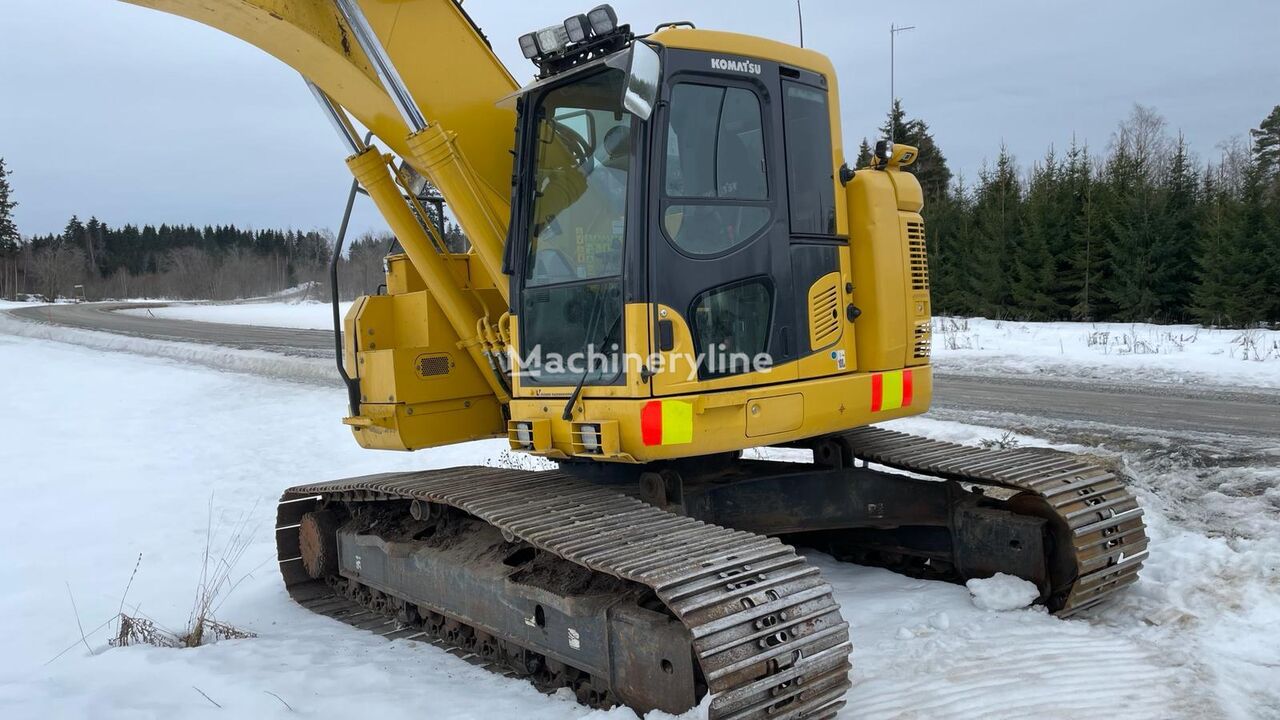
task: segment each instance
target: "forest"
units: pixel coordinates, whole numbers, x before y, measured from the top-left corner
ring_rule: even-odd
[[[1242,136],[1223,142],[1209,160],[1199,159],[1156,110],[1136,104],[1100,152],[1082,141],[1050,148],[1026,166],[1001,146],[972,180],[952,172],[926,121],[909,117],[899,102],[879,132],[920,149],[919,159],[910,169],[923,185],[934,314],[1033,320],[1192,322],[1225,326],[1250,326],[1280,322],[1280,105]],[[326,286],[333,236],[328,230],[252,230],[231,225],[198,227],[171,224],[111,227],[92,216],[86,221],[73,216],[60,234],[22,236],[13,220],[16,201],[4,162],[0,157],[0,296],[82,297],[88,300],[147,297],[218,300],[267,295],[305,283]],[[366,235],[354,241],[339,265],[343,297],[376,291],[381,281],[381,260],[393,242],[388,236]],[[464,246],[460,229],[445,220],[450,245]],[[872,150],[864,138],[856,167],[866,167]]]
[[[1199,162],[1181,135],[1171,132],[1165,119],[1152,109],[1136,105],[1100,154],[1082,142],[1048,150],[1025,168],[1003,146],[972,182],[952,174],[925,121],[907,118],[899,104],[880,132],[887,137],[892,121],[894,138],[919,148],[920,158],[911,168],[923,187],[934,313],[1007,319],[1184,322],[1240,326],[1280,322],[1280,105],[1244,137],[1224,142],[1210,161]],[[864,166],[871,151],[864,139],[858,166]]]

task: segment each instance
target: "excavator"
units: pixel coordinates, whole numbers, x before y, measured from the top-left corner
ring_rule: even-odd
[[[300,72],[340,139],[357,193],[370,197],[398,240],[385,262],[385,286],[335,317],[337,368],[348,390],[350,430],[361,447],[406,451],[505,437],[508,463],[357,477],[288,488],[278,507],[276,533],[281,574],[292,598],[306,608],[394,639],[417,639],[550,693],[566,687],[583,705],[681,713],[705,703],[710,718],[826,718],[838,714],[850,685],[851,635],[829,584],[794,546],[923,578],[957,581],[1006,573],[1034,583],[1047,610],[1065,617],[1096,606],[1135,581],[1148,550],[1141,509],[1115,472],[1079,456],[1044,449],[962,447],[877,426],[927,411],[932,391],[929,278],[921,187],[910,171],[918,149],[882,141],[864,168],[845,164],[835,67],[812,49],[675,22],[637,33],[606,4],[514,39],[536,76],[520,86],[457,0],[125,0],[210,25],[255,45]],[[466,234],[465,250],[445,243],[440,200]]]

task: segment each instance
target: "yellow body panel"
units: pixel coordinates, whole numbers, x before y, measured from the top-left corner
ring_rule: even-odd
[[[689,443],[647,445],[643,442],[640,413],[648,400],[597,398],[583,400],[583,415],[570,422],[561,419],[562,404],[540,400],[513,399],[510,406],[512,419],[546,421],[550,431],[550,447],[531,452],[558,460],[575,456],[572,432],[574,423],[615,421],[622,451],[614,456],[597,456],[600,460],[624,462],[646,462],[737,451],[746,448],[790,442],[838,432],[860,426],[919,414],[927,410],[931,395],[931,368],[927,365],[913,369],[913,398],[909,406],[872,412],[872,373],[856,373],[758,388],[747,388],[715,393],[696,393],[662,399],[689,402],[693,413]],[[753,415],[752,406],[760,408]]]

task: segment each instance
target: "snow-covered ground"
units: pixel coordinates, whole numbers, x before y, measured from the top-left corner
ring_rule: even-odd
[[[495,677],[431,646],[402,641],[392,643],[302,610],[289,601],[274,569],[273,503],[285,485],[371,472],[495,461],[505,443],[483,442],[409,455],[360,450],[338,419],[345,409],[342,391],[0,333],[0,374],[9,379],[0,398],[0,461],[6,513],[0,534],[5,560],[0,572],[0,718],[140,717],[491,718],[633,717],[627,708],[604,713],[540,694],[524,682]],[[1154,549],[1141,581],[1107,610],[1064,622],[1033,608],[996,612],[978,608],[966,587],[918,580],[808,554],[834,585],[855,641],[853,685],[843,717],[1280,718],[1280,516],[1274,467],[1194,468],[1123,454],[1146,508]],[[245,578],[218,609],[217,617],[259,635],[189,650],[106,647],[109,628],[100,626],[124,606],[172,628],[185,623],[196,589],[209,526],[215,555],[239,527],[251,540],[234,573]],[[964,443],[1001,435],[996,429],[924,419],[897,422],[897,428]],[[1243,521],[1224,528],[1213,522],[1235,507]]]
[[[305,329],[329,329],[333,328],[331,304],[319,302],[254,302],[237,304],[176,304],[155,308],[137,308],[120,311],[129,314],[210,322]],[[340,304],[343,316],[353,303],[344,302]]]
[[[1249,388],[1280,388],[1280,330],[1207,329],[1198,326],[1108,323],[994,321],[981,318],[939,318],[934,318],[932,356],[935,367],[944,372],[1050,375],[1081,379],[1101,379],[1119,383],[1144,382],[1225,385]]]

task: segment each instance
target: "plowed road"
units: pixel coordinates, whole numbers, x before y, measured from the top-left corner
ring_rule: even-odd
[[[1241,391],[1149,384],[1117,385],[1088,381],[1022,377],[955,375],[936,370],[933,407],[938,417],[960,420],[980,418],[994,423],[1041,423],[1090,424],[1164,435],[1220,435],[1238,439],[1257,438],[1269,441],[1268,445],[1280,444],[1280,391]],[[8,312],[26,320],[158,339],[204,343],[321,358],[332,358],[334,343],[331,331],[210,323],[117,313],[126,304],[83,304],[13,308]]]

